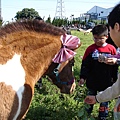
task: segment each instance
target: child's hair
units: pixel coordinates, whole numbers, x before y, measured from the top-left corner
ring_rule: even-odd
[[[92,34],[94,35],[101,36],[107,36],[108,34],[108,29],[106,25],[98,24],[100,25],[96,25],[92,30]]]
[[[120,25],[120,3],[116,5],[110,13],[108,17],[108,21],[109,27],[110,25],[113,30],[115,23],[119,23]]]

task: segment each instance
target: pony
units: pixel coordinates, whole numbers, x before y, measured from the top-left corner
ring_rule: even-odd
[[[74,59],[75,51],[81,44],[79,38],[71,35],[67,35],[64,30],[59,29],[59,28],[41,21],[37,20],[27,20],[23,21],[17,21],[6,25],[0,28],[0,104],[0,120],[19,120],[23,118],[27,112],[29,108],[32,98],[34,94],[34,88],[37,81],[44,75],[48,75],[51,79],[55,85],[57,85],[61,92],[69,94],[74,91],[75,87],[75,80],[73,75],[71,61]]]

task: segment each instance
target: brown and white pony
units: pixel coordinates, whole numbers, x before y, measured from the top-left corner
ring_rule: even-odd
[[[33,94],[34,94],[34,87],[36,83],[42,75],[47,75],[52,79],[53,83],[59,87],[61,92],[64,93],[70,93],[74,90],[75,86],[74,77],[72,72],[71,59],[69,59],[61,63],[55,63],[52,61],[54,57],[60,50],[63,46],[61,41],[60,38],[61,35],[66,34],[63,32],[65,31],[51,25],[47,24],[42,21],[37,21],[33,20],[35,21],[27,21],[17,22],[11,23],[6,25],[0,29],[0,120],[19,120],[23,118],[23,117],[27,112],[31,102]]]

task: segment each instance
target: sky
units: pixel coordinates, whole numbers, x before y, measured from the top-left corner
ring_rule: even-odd
[[[106,8],[114,7],[116,4],[120,2],[119,0],[1,0],[1,14],[4,22],[12,21],[12,17],[14,19],[15,16],[18,11],[22,11],[25,8],[32,8],[36,10],[39,14],[45,20],[50,16],[52,20],[55,16],[55,15],[59,15],[59,12],[55,12],[59,10],[57,6],[60,6],[60,3],[57,1],[62,1],[62,11],[65,11],[61,13],[63,14],[62,15],[69,19],[70,19],[73,14],[75,19],[76,18],[80,16],[80,14],[85,13],[91,9],[92,7],[97,6],[101,7]]]

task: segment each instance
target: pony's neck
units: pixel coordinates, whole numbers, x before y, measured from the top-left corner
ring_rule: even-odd
[[[22,64],[25,69],[27,74],[33,78],[36,78],[34,79],[35,83],[39,80],[39,79],[45,72],[48,68],[51,63],[53,58],[58,51],[60,50],[61,46],[60,36],[53,36],[51,37],[50,35],[46,35],[46,37],[44,36],[40,38],[37,40],[35,41],[39,41],[37,45],[36,43],[36,48],[35,46],[30,50],[28,51],[30,52],[25,52],[25,54],[23,53],[21,61],[22,61]],[[48,41],[50,42],[46,42],[46,40]],[[40,41],[42,42],[40,45]]]
[[[48,68],[51,63],[53,58],[55,55],[60,49],[62,45],[61,44],[60,35],[57,36],[44,33],[31,32],[21,31],[22,32],[17,32],[13,34],[15,35],[10,34],[10,36],[8,33],[7,37],[2,40],[3,41],[2,45],[4,46],[0,49],[0,53],[2,50],[4,53],[4,47],[6,48],[8,45],[9,50],[5,49],[7,55],[6,59],[6,63],[14,54],[21,54],[21,63],[23,67],[24,68],[26,73],[26,77],[29,76],[29,79],[33,79],[30,81],[34,81],[33,83],[35,84]],[[9,37],[9,41],[8,39]],[[7,52],[8,51],[10,52]],[[4,54],[3,55],[4,57]]]

